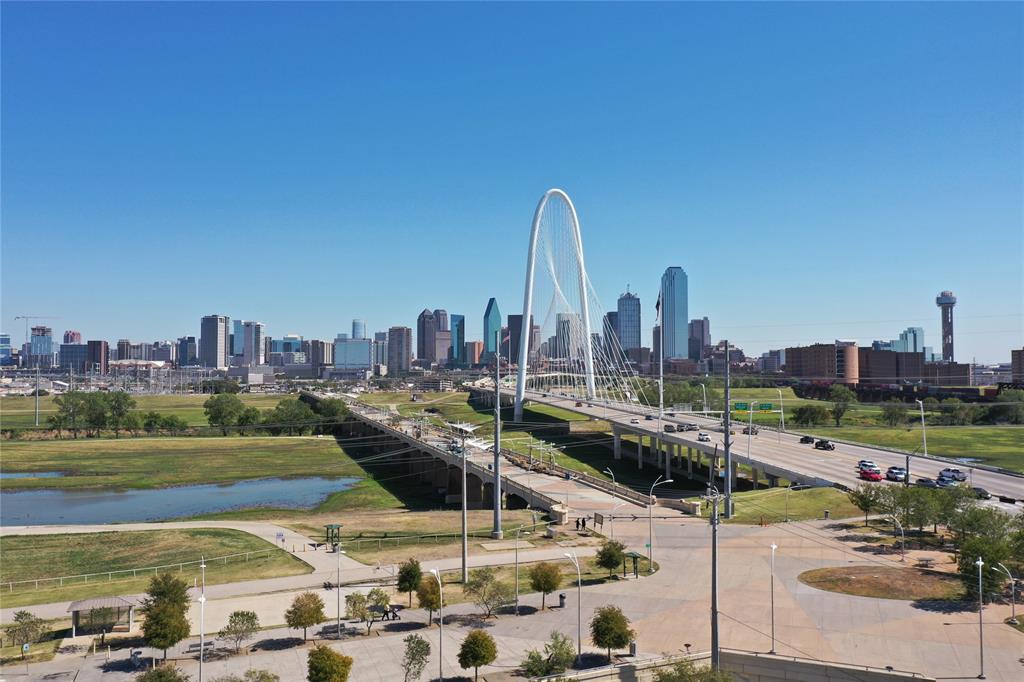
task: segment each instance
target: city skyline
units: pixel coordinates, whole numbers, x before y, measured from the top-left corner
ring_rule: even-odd
[[[884,339],[909,326],[922,326],[931,346],[940,334],[933,297],[944,289],[958,293],[956,357],[1000,362],[1024,335],[1022,288],[1022,67],[1016,53],[1022,26],[1020,5],[768,5],[744,9],[711,5],[592,6],[584,11],[588,37],[564,30],[584,10],[565,6],[411,7],[400,15],[369,5],[314,5],[298,11],[272,6],[134,6],[9,4],[2,29],[6,58],[20,67],[5,74],[2,329],[20,346],[22,331],[15,314],[55,315],[52,325],[95,338],[168,338],[197,333],[195,317],[218,310],[265,322],[268,332],[330,339],[356,316],[376,330],[411,324],[418,310],[408,295],[467,314],[466,339],[482,339],[478,309],[493,295],[506,315],[520,313],[521,282],[533,201],[548,186],[562,185],[577,202],[590,274],[607,311],[627,282],[648,306],[642,337],[649,338],[660,273],[671,264],[685,268],[690,280],[690,317],[709,316],[716,335],[753,351],[832,338]],[[242,242],[271,248],[277,273],[302,273],[303,296],[266,287],[211,286],[211,259],[230,262]],[[348,253],[378,254],[395,265],[383,279],[373,258],[348,258],[340,268],[295,245],[296,234]],[[442,232],[463,238],[446,241],[446,255],[458,265],[418,274],[425,238]],[[571,97],[551,98],[535,90],[554,66]],[[192,26],[198,11],[211,30],[188,45],[167,38]],[[869,64],[849,42],[864,33],[874,36]],[[999,265],[964,264],[964,248]],[[61,276],[40,275],[39,262],[59,263]],[[537,43],[531,50],[513,49],[528,29]],[[765,53],[777,55],[778,71],[756,66]],[[351,24],[365,29],[337,42],[337,29]],[[153,306],[161,286],[171,287],[172,299]],[[115,255],[128,239],[135,257]],[[90,36],[101,34],[106,48],[96,51]],[[770,34],[758,30],[766,21],[781,28]]]

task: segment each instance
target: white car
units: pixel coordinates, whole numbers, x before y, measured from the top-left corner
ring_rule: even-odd
[[[701,433],[698,433],[697,440],[700,442],[710,442],[710,437],[707,433],[703,432],[699,432]]]
[[[635,418],[631,418],[633,419],[630,419],[630,424],[639,424],[639,419]]]
[[[868,469],[876,467],[875,463],[871,460],[860,460],[858,463],[857,468],[861,470]]]

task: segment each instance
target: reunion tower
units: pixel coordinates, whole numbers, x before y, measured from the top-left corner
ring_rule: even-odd
[[[948,362],[953,362],[954,358],[953,331],[953,308],[956,303],[956,298],[951,291],[942,291],[936,298],[936,305],[940,308],[941,312],[942,352],[943,361]]]

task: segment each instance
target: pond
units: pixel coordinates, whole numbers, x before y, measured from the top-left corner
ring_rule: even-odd
[[[151,521],[255,507],[313,509],[330,494],[350,488],[359,478],[341,478],[306,477],[258,479],[226,484],[205,484],[156,489],[134,490],[85,489],[69,490],[32,490],[0,493],[0,525],[96,524]]]
[[[14,479],[37,478],[54,478],[63,476],[64,472],[54,471],[45,471],[43,472],[0,472],[0,479]]]

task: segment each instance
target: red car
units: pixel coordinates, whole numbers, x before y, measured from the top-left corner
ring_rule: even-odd
[[[859,472],[860,478],[865,480],[872,481],[882,481],[882,476],[880,472],[876,470],[870,469],[863,469]]]

